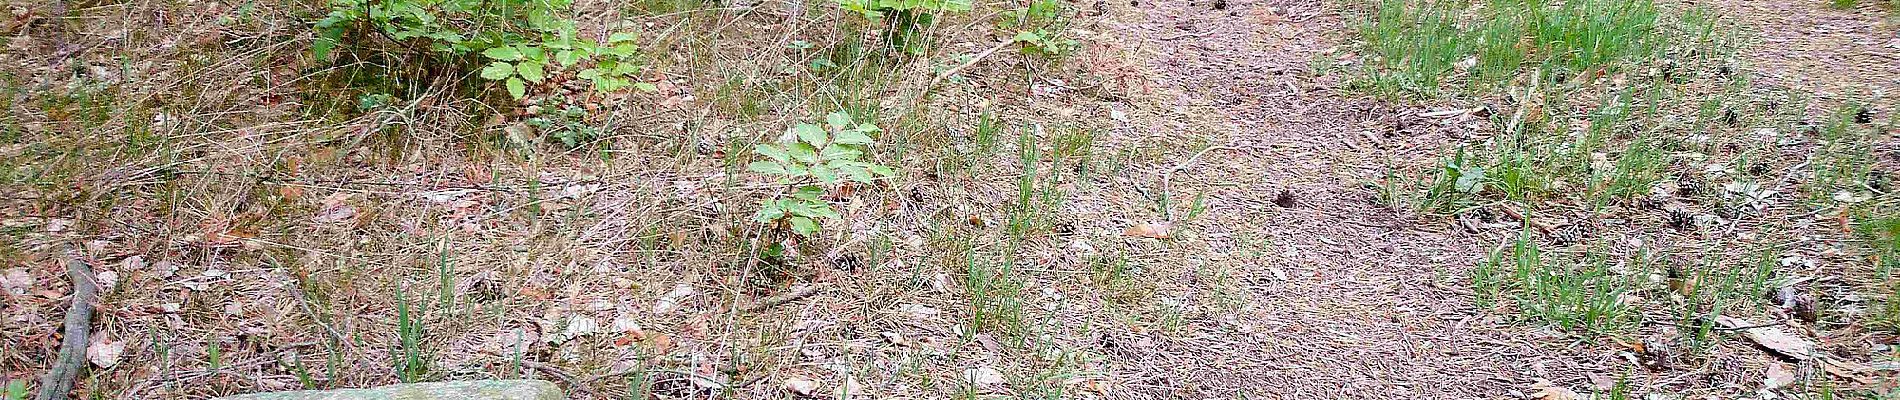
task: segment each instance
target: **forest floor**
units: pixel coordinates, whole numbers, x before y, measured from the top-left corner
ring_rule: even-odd
[[[1019,4],[988,4],[939,22],[939,47],[918,58],[865,56],[867,36],[829,1],[721,5],[651,0],[575,4],[582,26],[638,26],[652,90],[610,98],[569,123],[592,132],[569,145],[508,102],[457,97],[455,76],[407,87],[350,74],[388,59],[320,62],[309,56],[311,8],[302,4],[123,2],[7,5],[0,179],[0,379],[35,379],[52,365],[71,288],[63,264],[70,257],[89,262],[103,290],[77,398],[196,398],[259,391],[373,386],[404,381],[528,377],[555,380],[575,398],[1064,398],[1135,399],[1287,398],[1894,398],[1900,350],[1900,306],[1884,265],[1900,258],[1900,199],[1886,181],[1900,172],[1900,107],[1887,94],[1900,87],[1900,22],[1879,4],[1837,9],[1818,2],[1725,0],[1660,4],[1666,15],[1705,6],[1740,37],[1738,52],[1694,73],[1728,81],[1684,84],[1668,114],[1579,154],[1585,179],[1549,173],[1536,195],[1520,195],[1500,160],[1473,190],[1446,167],[1495,150],[1523,124],[1548,122],[1566,145],[1599,121],[1596,107],[1566,115],[1567,100],[1529,100],[1522,71],[1500,91],[1450,96],[1386,96],[1367,89],[1366,3],[1284,0],[1066,2],[1059,30],[1080,46],[1055,58],[1018,48],[971,58],[1011,33],[990,20]],[[883,128],[870,157],[897,170],[894,179],[830,189],[823,197],[843,214],[809,237],[752,219],[761,201],[786,187],[746,169],[754,145],[836,110],[850,110]],[[1663,155],[1629,195],[1597,197],[1624,177],[1646,134],[1664,138]],[[1614,73],[1570,86],[1615,88],[1625,77]],[[1858,175],[1817,184],[1837,164]]]

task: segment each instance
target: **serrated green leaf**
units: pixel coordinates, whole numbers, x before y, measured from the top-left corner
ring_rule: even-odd
[[[492,80],[500,80],[508,78],[516,71],[512,64],[506,62],[496,61],[483,68],[480,72],[480,76],[485,79]]]
[[[615,66],[612,71],[617,74],[629,75],[637,73],[642,68],[639,64],[628,62],[623,62]]]
[[[880,165],[869,165],[868,168],[871,172],[888,177],[893,177],[896,175],[893,169],[889,167]]]
[[[555,61],[559,63],[564,67],[569,67],[579,62],[581,58],[581,53],[573,50],[562,50],[555,53]]]
[[[820,202],[809,205],[808,214],[816,217],[831,218],[839,218],[842,216],[832,208],[829,204]]]
[[[820,158],[826,160],[855,160],[861,156],[862,152],[845,145],[834,143],[825,147],[820,153]]]
[[[769,200],[761,203],[761,208],[755,215],[754,220],[762,223],[774,221],[785,216],[785,210],[778,206],[776,202]]]
[[[546,54],[544,50],[537,46],[521,46],[519,48],[522,54],[522,58],[525,60],[533,60],[545,63],[546,59]]]
[[[840,179],[835,170],[829,166],[825,165],[814,165],[810,167],[810,172],[812,176],[818,179],[822,182],[828,184],[838,183]]]
[[[591,81],[596,79],[600,77],[600,71],[594,68],[587,68],[577,73],[577,77]]]
[[[815,146],[826,144],[827,140],[827,135],[822,128],[812,124],[804,123],[800,123],[793,128],[793,131],[798,138],[805,143]]]
[[[833,139],[834,143],[853,145],[868,145],[873,143],[873,139],[860,129],[849,129],[837,133]]]
[[[544,71],[541,63],[534,61],[524,61],[516,66],[516,72],[524,79],[531,82],[539,83],[543,81],[544,77]]]
[[[781,163],[787,163],[791,162],[791,158],[785,149],[778,146],[765,144],[755,145],[754,151],[755,153],[768,157]]]
[[[505,82],[506,89],[513,98],[518,99],[525,97],[526,92],[525,83],[520,78],[514,77],[510,77]]]
[[[516,48],[512,46],[503,46],[486,49],[482,53],[483,55],[492,59],[508,61],[514,61],[522,59],[522,53]]]
[[[811,236],[818,232],[819,228],[818,224],[811,219],[806,217],[792,217],[790,220],[792,228],[795,232],[803,236]]]
[[[753,172],[783,175],[787,173],[784,165],[777,162],[767,161],[756,161],[749,164],[747,169]]]
[[[610,35],[608,39],[609,43],[631,42],[637,40],[638,36],[632,32],[617,32]]]
[[[835,169],[842,172],[852,180],[862,183],[871,183],[874,178],[866,167],[858,165],[851,165],[849,166]]]
[[[793,198],[801,199],[814,202],[819,201],[819,197],[823,194],[824,190],[817,186],[802,186],[791,194]]]
[[[786,146],[787,153],[794,159],[807,164],[818,164],[820,160],[815,150],[810,144],[800,142],[790,144]]]
[[[336,45],[340,43],[341,36],[346,32],[343,26],[334,26],[332,27],[325,27],[319,31],[318,36],[312,45],[312,52],[315,59],[322,61],[327,61],[331,52]]]
[[[826,121],[831,131],[836,132],[848,130],[852,124],[852,119],[849,114],[840,111],[831,113],[826,116]]]
[[[650,93],[657,91],[657,86],[654,84],[646,82],[638,82],[633,85],[636,89],[641,91]]]

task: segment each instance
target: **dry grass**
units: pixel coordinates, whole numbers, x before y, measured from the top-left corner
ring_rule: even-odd
[[[289,4],[70,3],[64,16],[38,4],[13,4],[3,47],[6,115],[0,122],[0,259],[29,279],[7,287],[0,359],[5,378],[29,377],[47,368],[66,289],[53,248],[78,241],[98,270],[112,272],[93,331],[127,350],[115,366],[94,369],[78,386],[86,398],[193,398],[250,391],[371,386],[399,381],[528,376],[562,380],[574,398],[792,398],[782,383],[801,378],[879,398],[1477,397],[1498,395],[1544,378],[1579,388],[1637,370],[1618,341],[1681,337],[1654,326],[1610,339],[1549,330],[1475,306],[1465,273],[1514,228],[1464,232],[1455,220],[1384,208],[1364,186],[1393,171],[1433,168],[1436,150],[1493,133],[1474,120],[1449,125],[1417,114],[1442,107],[1385,104],[1344,90],[1340,74],[1307,74],[1314,59],[1349,60],[1339,10],[1311,2],[1234,2],[1219,12],[1207,4],[1075,3],[1065,14],[1082,51],[1054,60],[1003,50],[932,88],[930,79],[1013,34],[991,23],[1015,3],[985,3],[939,22],[934,50],[918,58],[851,55],[878,39],[830,2],[704,5],[672,0],[579,3],[576,16],[590,32],[623,20],[640,31],[654,91],[606,99],[583,120],[601,133],[574,149],[541,134],[515,141],[508,101],[456,94],[475,78],[449,75],[413,85],[373,85],[375,56],[316,64],[307,55],[312,7]],[[900,168],[898,178],[837,194],[834,204],[846,216],[809,239],[751,222],[758,200],[783,188],[745,169],[752,145],[838,109],[873,118],[885,132],[869,158]],[[1818,262],[1809,270],[1840,297],[1865,293],[1865,252],[1816,215],[1789,208],[1742,231],[1663,232],[1659,213],[1607,211],[1622,223],[1592,238],[1604,247],[1640,241],[1678,257],[1727,263],[1730,248],[1776,247]],[[1640,393],[1738,394],[1771,361],[1739,340],[1718,340],[1700,358],[1639,380]],[[1834,349],[1862,349],[1881,340],[1848,323],[1816,326]],[[371,112],[353,112],[359,95],[381,90],[399,101]],[[1130,225],[1170,223],[1167,240],[1125,236]],[[1646,313],[1669,314],[1667,289],[1648,288]],[[1775,167],[1789,167],[1814,149],[1787,148]],[[812,72],[812,60],[835,55],[836,72]],[[1603,219],[1587,210],[1557,207],[1553,215]],[[759,256],[774,243],[788,250],[783,258]]]

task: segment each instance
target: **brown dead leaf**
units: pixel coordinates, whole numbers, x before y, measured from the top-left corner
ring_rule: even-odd
[[[113,341],[102,335],[93,337],[86,349],[86,357],[94,366],[104,369],[109,369],[115,366],[120,362],[126,346],[125,341]]]
[[[320,209],[313,217],[313,221],[320,223],[338,223],[353,220],[357,214],[356,209],[347,203],[352,194],[345,192],[339,192],[327,196],[320,201]]]
[[[1796,380],[1795,374],[1781,362],[1771,362],[1766,369],[1764,373],[1763,384],[1763,389],[1776,389],[1784,387],[1792,383]]]
[[[793,377],[785,380],[782,384],[782,388],[788,392],[801,396],[810,397],[815,393],[818,385],[815,381],[801,377]]]
[[[1745,336],[1760,345],[1779,354],[1799,360],[1805,361],[1817,358],[1816,345],[1812,342],[1784,330],[1777,326],[1764,326],[1738,318],[1726,316],[1718,316],[1716,320],[1718,324],[1730,329],[1747,328],[1742,330]]]
[[[1532,393],[1527,397],[1532,400],[1576,400],[1582,397],[1576,392],[1545,380],[1540,380],[1530,387]]]
[[[1171,237],[1171,224],[1165,222],[1161,223],[1146,223],[1133,226],[1124,231],[1124,235],[1129,236],[1162,239],[1167,239]]]

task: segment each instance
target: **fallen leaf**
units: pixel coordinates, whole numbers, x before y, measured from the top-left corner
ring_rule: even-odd
[[[325,197],[320,202],[320,209],[313,217],[313,221],[320,223],[337,223],[353,219],[357,215],[357,211],[347,203],[352,193],[340,192]]]
[[[538,330],[518,327],[501,330],[489,338],[483,348],[495,354],[511,356],[515,355],[526,354],[530,351],[531,346],[540,340]]]
[[[1764,373],[1763,384],[1763,389],[1778,389],[1786,386],[1794,382],[1796,378],[1795,374],[1782,363],[1778,362],[1772,362],[1768,366]]]
[[[1545,380],[1540,380],[1530,387],[1532,391],[1528,398],[1534,400],[1578,400],[1581,396],[1576,392]]]
[[[1825,371],[1836,376],[1847,378],[1864,385],[1873,384],[1873,381],[1863,376],[1861,372],[1871,372],[1868,366],[1841,360],[1829,358],[1824,360],[1822,364]]]
[[[1764,326],[1738,318],[1726,316],[1717,316],[1717,323],[1729,329],[1748,328],[1742,330],[1745,336],[1760,345],[1782,355],[1803,361],[1812,360],[1817,357],[1816,347],[1814,343],[1790,333],[1777,326]]]
[[[18,295],[22,295],[26,293],[26,289],[31,288],[34,284],[34,279],[28,271],[24,268],[10,268],[0,275],[0,288],[4,288],[5,291]]]
[[[782,384],[782,387],[788,392],[803,396],[809,397],[813,395],[817,388],[817,383],[809,379],[798,377],[787,378]]]
[[[99,286],[100,290],[109,292],[115,287],[119,277],[115,271],[111,270],[105,270],[97,273],[95,277]]]
[[[976,368],[968,369],[964,371],[964,375],[966,382],[976,386],[985,387],[993,387],[1001,385],[1006,382],[1001,372],[992,367],[985,366]]]
[[[574,315],[569,318],[560,335],[561,342],[584,336],[591,335],[599,331],[599,326],[597,321],[591,317],[579,315]]]
[[[667,294],[662,296],[656,303],[653,309],[654,313],[659,314],[666,314],[671,312],[680,308],[684,301],[695,294],[696,290],[691,286],[686,284],[678,284],[672,291]]]
[[[911,342],[900,333],[887,331],[880,334],[891,343],[900,347],[910,347]]]
[[[1171,230],[1171,224],[1167,223],[1153,223],[1151,224],[1139,224],[1129,228],[1124,231],[1124,235],[1129,236],[1162,239],[1170,238]]]
[[[92,343],[87,346],[86,357],[92,364],[100,368],[108,369],[117,365],[120,361],[126,345],[123,341],[112,341],[104,336],[93,336]]]
[[[847,377],[844,383],[833,390],[833,398],[844,399],[851,398],[866,392],[866,387],[853,377]]]

